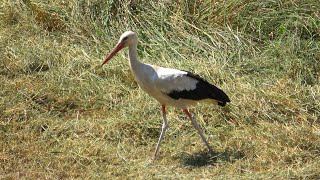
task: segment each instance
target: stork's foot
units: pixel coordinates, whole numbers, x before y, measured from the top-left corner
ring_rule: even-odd
[[[213,155],[214,153],[214,152],[210,146],[208,149],[208,154]]]
[[[152,161],[155,161],[157,159],[157,155],[154,155],[152,159]]]

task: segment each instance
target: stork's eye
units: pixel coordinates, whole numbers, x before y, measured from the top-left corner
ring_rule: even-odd
[[[124,37],[122,41],[126,41],[128,38],[129,37]]]

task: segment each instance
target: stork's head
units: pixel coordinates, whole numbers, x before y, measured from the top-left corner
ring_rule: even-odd
[[[130,31],[125,31],[121,36],[117,44],[107,56],[105,60],[103,61],[102,65],[103,65],[109,61],[114,55],[122,49],[129,46],[134,45],[136,45],[138,41],[137,35],[134,32]]]

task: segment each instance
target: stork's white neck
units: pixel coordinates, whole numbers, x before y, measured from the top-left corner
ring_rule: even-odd
[[[137,44],[132,44],[134,45],[131,45],[127,48],[129,48],[129,55],[130,65],[133,71],[137,69],[139,65],[140,65],[142,64],[138,61],[137,54]]]

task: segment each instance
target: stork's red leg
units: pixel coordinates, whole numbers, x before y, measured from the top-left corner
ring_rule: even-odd
[[[209,151],[209,153],[211,153],[212,155],[213,152],[207,140],[203,134],[202,131],[196,121],[192,116],[188,110],[187,109],[183,109],[183,110],[187,116],[191,119],[193,127],[197,130],[203,141],[206,145]]]
[[[167,120],[166,118],[166,114],[165,105],[162,105],[162,109],[163,121],[161,133],[157,144],[156,147],[154,155],[153,160],[155,160],[158,153],[161,142],[165,134],[166,130],[168,126]]]

